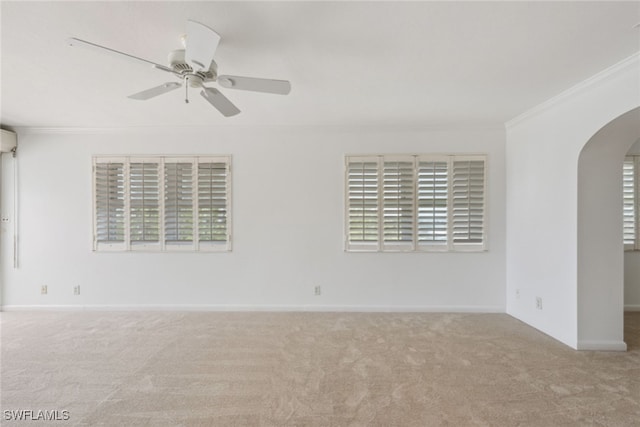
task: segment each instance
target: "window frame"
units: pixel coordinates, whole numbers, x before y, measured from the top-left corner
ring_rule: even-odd
[[[94,155],[92,161],[92,251],[98,252],[230,252],[232,248],[232,159],[231,155],[170,155],[165,156],[155,155],[135,155],[131,156],[105,155]],[[130,167],[131,163],[158,163],[158,213],[159,241],[132,244],[131,235],[131,204]],[[226,240],[219,243],[201,242],[198,227],[199,204],[198,197],[198,165],[203,163],[222,163],[226,166],[225,185],[225,210]],[[193,218],[192,231],[193,238],[185,244],[172,244],[168,242],[165,230],[167,221],[165,193],[166,177],[165,164],[170,163],[188,163],[192,162],[192,193],[191,206]],[[98,199],[96,166],[101,163],[122,163],[124,180],[123,184],[124,210],[124,241],[98,241],[98,212],[97,203]]]
[[[343,190],[344,194],[343,248],[345,252],[362,252],[369,253],[373,252],[408,253],[456,252],[488,252],[488,221],[489,217],[488,202],[488,184],[489,156],[485,153],[451,153],[413,154],[345,154],[344,160]],[[382,178],[385,161],[403,161],[409,158],[413,159],[413,198],[411,202],[413,207],[412,216],[413,221],[412,238],[409,244],[398,245],[384,241],[383,192],[384,183]],[[483,174],[482,187],[483,191],[482,208],[482,242],[476,243],[454,242],[453,235],[453,165],[455,161],[479,161],[483,161]],[[442,162],[447,161],[447,213],[446,240],[442,243],[419,243],[419,215],[418,182],[419,163],[424,162]],[[349,164],[359,162],[377,162],[377,211],[377,240],[370,243],[350,242],[350,217]]]

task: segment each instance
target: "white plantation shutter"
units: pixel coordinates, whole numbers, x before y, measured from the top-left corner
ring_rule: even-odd
[[[418,245],[439,247],[447,249],[448,222],[448,198],[449,194],[448,187],[448,159],[419,159],[417,169],[417,192],[418,214]]]
[[[623,239],[625,249],[637,249],[637,220],[638,216],[637,209],[637,172],[637,157],[633,156],[629,156],[625,158],[623,165]]]
[[[382,219],[383,237],[383,249],[413,249],[414,231],[414,163],[413,156],[405,159],[385,159],[383,163],[382,178],[382,205],[383,215]]]
[[[129,185],[130,239],[132,247],[136,246],[148,248],[155,246],[159,247],[160,237],[160,205],[159,164],[156,162],[131,162],[129,166]]]
[[[94,157],[94,250],[203,250],[230,251],[230,157],[153,157],[149,158],[127,157],[118,158]]]
[[[453,234],[453,245],[483,244],[484,239],[484,189],[485,185],[484,166],[484,160],[473,160],[469,159],[459,160],[455,159],[453,163],[453,180],[451,189],[453,202],[451,206]]]
[[[485,219],[486,215],[485,200],[485,155],[384,155],[380,156],[346,156],[346,250],[381,251],[477,251],[485,249]]]
[[[181,161],[165,161],[164,166],[164,231],[165,245],[170,246],[174,245],[189,249],[193,247],[194,237],[194,211],[193,207],[194,197],[194,166],[193,161],[189,162]]]
[[[347,187],[347,222],[348,226],[347,239],[347,248],[352,249],[377,249],[379,238],[379,202],[378,169],[379,163],[377,157],[361,158],[354,157],[347,159],[346,183]]]
[[[123,161],[114,160],[109,162],[94,162],[94,210],[95,214],[94,231],[94,250],[101,249],[123,249],[125,241],[125,166]]]
[[[198,164],[198,225],[200,248],[209,247],[222,245],[226,245],[228,241],[227,218],[228,208],[228,164],[223,162],[202,162]]]

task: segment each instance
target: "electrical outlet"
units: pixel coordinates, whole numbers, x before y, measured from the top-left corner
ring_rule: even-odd
[[[48,293],[48,289],[47,285],[42,285],[41,288],[41,293],[42,295],[46,295]]]
[[[78,285],[76,287],[75,285],[73,289],[74,295],[80,295],[80,286]]]
[[[543,306],[542,305],[542,298],[540,297],[536,297],[536,307],[538,310],[542,310]]]
[[[320,296],[321,294],[321,286],[315,286],[314,289],[314,295],[316,296]]]

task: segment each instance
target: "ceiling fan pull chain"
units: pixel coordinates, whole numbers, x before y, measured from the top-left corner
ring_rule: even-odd
[[[189,77],[187,75],[186,79],[185,90],[185,103],[189,103],[188,94],[189,81]]]

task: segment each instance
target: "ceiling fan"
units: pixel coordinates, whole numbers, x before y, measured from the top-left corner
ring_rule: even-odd
[[[77,38],[69,38],[67,41],[70,46],[81,46],[131,59],[149,65],[153,68],[173,74],[179,80],[166,83],[129,96],[129,98],[137,100],[147,100],[185,86],[185,102],[188,103],[188,87],[202,89],[200,95],[226,117],[237,115],[241,111],[219,91],[215,88],[204,86],[205,83],[216,82],[224,88],[244,90],[285,95],[290,92],[291,86],[289,81],[217,74],[217,65],[213,58],[221,38],[214,30],[198,22],[187,20],[186,33],[183,39],[185,49],[172,51],[168,57],[169,67],[139,57]]]

